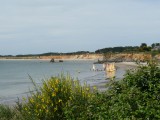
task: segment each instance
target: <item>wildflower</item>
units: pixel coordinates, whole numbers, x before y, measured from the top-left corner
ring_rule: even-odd
[[[87,91],[89,91],[89,88],[86,88]]]
[[[36,107],[38,108],[39,106],[37,103]]]
[[[58,78],[57,80],[56,78],[56,84],[60,83],[59,82]]]
[[[42,102],[44,102],[44,98],[42,98]]]
[[[31,97],[30,102],[33,103],[34,103],[34,101]]]
[[[92,88],[95,90],[97,90],[97,87],[95,86]]]
[[[60,99],[59,99],[58,103],[59,101],[59,103],[63,101]]]
[[[58,92],[58,88],[55,88],[55,91]]]
[[[56,96],[56,93],[54,91],[52,94],[52,97]]]

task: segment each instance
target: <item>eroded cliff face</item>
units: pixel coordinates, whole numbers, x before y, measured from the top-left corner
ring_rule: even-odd
[[[87,59],[102,60],[106,59],[104,60],[111,60],[115,61],[113,60],[117,61],[115,60],[120,61],[136,61],[138,60],[143,61],[151,59],[153,57],[149,54],[124,54],[118,53],[120,54],[112,54],[108,57],[107,55],[107,57],[102,54],[91,54],[75,55],[65,55],[49,56],[40,56],[40,59],[61,59],[66,60],[64,59],[72,60]]]
[[[86,59],[102,59],[103,57],[103,55],[101,54],[84,54],[80,55],[64,55],[50,56],[40,56],[40,59],[61,59],[66,60],[64,59],[73,60]]]
[[[80,59],[84,60],[82,59],[95,60],[102,60],[106,59],[104,60],[123,61],[135,61],[139,60],[142,61],[151,59],[153,57],[149,54],[144,54],[140,53],[134,54],[130,54],[118,53],[116,54],[109,54],[104,56],[103,54],[90,54],[74,55],[63,55],[47,56],[37,56],[33,57],[35,56],[29,57],[0,57],[0,59],[57,59],[62,60],[60,59],[65,60],[82,60]],[[158,55],[155,56],[155,57],[160,60],[160,54]]]
[[[138,61],[141,61],[149,60],[153,57],[149,54],[139,54],[141,53],[137,54],[126,54],[118,53],[120,54],[115,54],[111,55],[108,57],[106,57],[106,61],[108,58],[108,60],[115,61],[126,61],[127,62],[140,60]]]

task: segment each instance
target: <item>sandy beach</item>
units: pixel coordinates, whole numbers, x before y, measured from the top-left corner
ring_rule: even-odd
[[[125,74],[127,70],[134,69],[138,66],[135,62],[118,62],[120,63],[115,63],[116,71],[114,71],[114,73],[110,72],[112,73],[107,73],[106,71],[106,77],[107,75],[108,74],[113,74],[113,77],[115,75],[115,80],[119,80],[123,79],[123,75]],[[100,82],[96,84],[97,88],[101,91],[105,91],[106,89],[106,85],[108,81],[109,83],[110,78],[106,78],[106,81]],[[120,71],[125,71],[121,74],[124,74],[120,76],[122,77],[117,77],[116,75],[117,74],[115,73]]]

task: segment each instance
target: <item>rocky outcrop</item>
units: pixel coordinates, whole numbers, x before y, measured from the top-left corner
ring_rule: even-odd
[[[160,61],[160,54],[159,54],[155,56],[156,59]]]
[[[139,61],[143,62],[144,61],[149,60],[153,57],[149,54],[139,54],[141,53],[137,54],[124,54],[120,53],[118,54],[113,54],[108,56],[110,57],[104,57],[104,60],[102,61],[107,62],[128,62]]]
[[[53,58],[49,61],[53,63],[54,62],[55,62],[54,58]]]

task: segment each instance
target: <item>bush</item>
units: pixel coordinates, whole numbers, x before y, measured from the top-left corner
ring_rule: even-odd
[[[14,110],[13,112],[9,107],[9,106],[4,105],[0,105],[0,118],[5,120],[9,120],[13,118],[15,113],[14,114]]]
[[[28,99],[26,105],[25,103],[23,107],[24,113],[23,111],[24,116],[28,116],[31,117],[27,119],[33,119],[50,120],[57,119],[55,120],[62,119],[69,119],[79,117],[80,113],[84,111],[87,105],[87,101],[88,101],[94,97],[94,90],[92,90],[89,86],[85,85],[82,87],[78,81],[79,80],[74,81],[70,76],[63,76],[63,75],[59,77],[53,77],[48,80],[44,81],[42,87],[36,88],[37,91],[35,92],[31,92],[31,95]]]
[[[111,100],[109,101],[111,105],[111,106],[108,112],[108,116],[112,115],[112,119],[160,119],[160,69],[154,61],[150,61],[147,66],[141,66],[136,70],[131,70],[127,72],[123,80],[117,81],[112,81],[112,87],[107,92],[106,96],[110,96]]]

